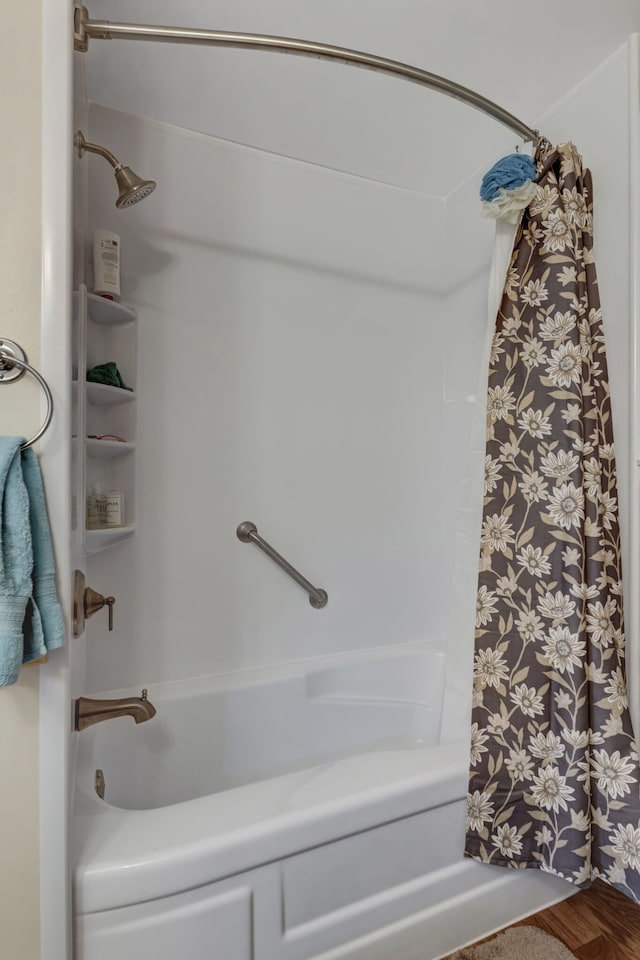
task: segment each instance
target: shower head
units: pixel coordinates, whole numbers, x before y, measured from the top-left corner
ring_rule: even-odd
[[[156,182],[152,180],[144,180],[139,177],[128,167],[120,165],[115,171],[115,175],[119,190],[119,195],[116,201],[116,207],[122,208],[131,206],[142,200],[152,193],[156,186]]]
[[[85,151],[92,152],[104,157],[113,166],[119,193],[116,203],[117,208],[123,208],[131,206],[142,200],[155,190],[156,182],[152,180],[144,180],[137,176],[130,168],[125,166],[108,150],[96,144],[87,142],[79,130],[75,136],[74,141],[79,157],[83,156]]]

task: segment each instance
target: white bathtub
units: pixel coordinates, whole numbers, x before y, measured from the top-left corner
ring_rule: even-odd
[[[153,721],[135,726],[129,717],[104,722],[80,734],[75,821],[76,960],[136,960],[151,955],[156,960],[339,960],[432,960],[510,921],[564,897],[570,890],[557,879],[531,871],[516,874],[462,860],[468,743],[438,744],[445,661],[438,643],[420,643],[264,670],[153,686],[148,693],[158,712]],[[95,794],[95,769],[105,771],[105,802]]]

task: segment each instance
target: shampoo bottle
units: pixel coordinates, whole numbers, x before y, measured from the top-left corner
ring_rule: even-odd
[[[106,493],[106,525],[110,527],[117,526],[122,526],[124,523],[124,496],[119,490],[112,490]]]
[[[93,232],[94,293],[109,299],[120,300],[120,239],[118,235],[110,231],[98,229]]]
[[[96,482],[93,485],[87,498],[86,507],[86,528],[90,530],[104,528],[107,524],[107,498],[100,483]]]

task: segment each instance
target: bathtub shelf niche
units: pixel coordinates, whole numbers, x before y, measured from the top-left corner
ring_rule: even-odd
[[[135,526],[127,526],[103,528],[92,530],[85,530],[84,535],[84,548],[86,553],[89,554],[100,552],[129,538],[135,531]]]
[[[75,433],[77,437],[77,454],[74,460],[74,531],[86,554],[96,553],[122,542],[135,534],[135,493],[137,422],[137,335],[136,312],[132,307],[91,294],[82,284],[74,295],[74,339],[77,365],[73,374],[77,379],[73,393]],[[98,488],[106,494],[115,489],[122,494],[124,506],[123,524],[116,526],[87,527],[87,497]],[[131,389],[86,381],[86,371],[97,365],[114,362],[122,378]]]
[[[124,403],[133,402],[138,399],[135,391],[127,391],[120,388],[104,384],[95,383],[86,381],[86,395],[87,403],[96,406],[107,406],[118,405]]]
[[[115,301],[87,292],[86,296],[88,305],[89,316],[92,323],[99,325],[114,326],[126,325],[134,323],[136,319],[136,310],[120,302]]]
[[[136,443],[109,439],[100,439],[89,437],[86,440],[86,450],[87,456],[96,459],[110,459],[126,455],[135,451],[136,447]]]

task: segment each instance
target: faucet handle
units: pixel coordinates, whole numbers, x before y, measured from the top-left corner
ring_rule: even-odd
[[[113,596],[105,597],[105,603],[108,607],[108,630],[111,631],[113,630],[113,607],[115,603],[115,599]]]
[[[86,587],[84,591],[84,613],[87,620],[106,605],[109,610],[109,618],[108,627],[109,631],[113,631],[113,607],[115,603],[115,597],[111,596],[105,597],[94,590],[90,587]]]

